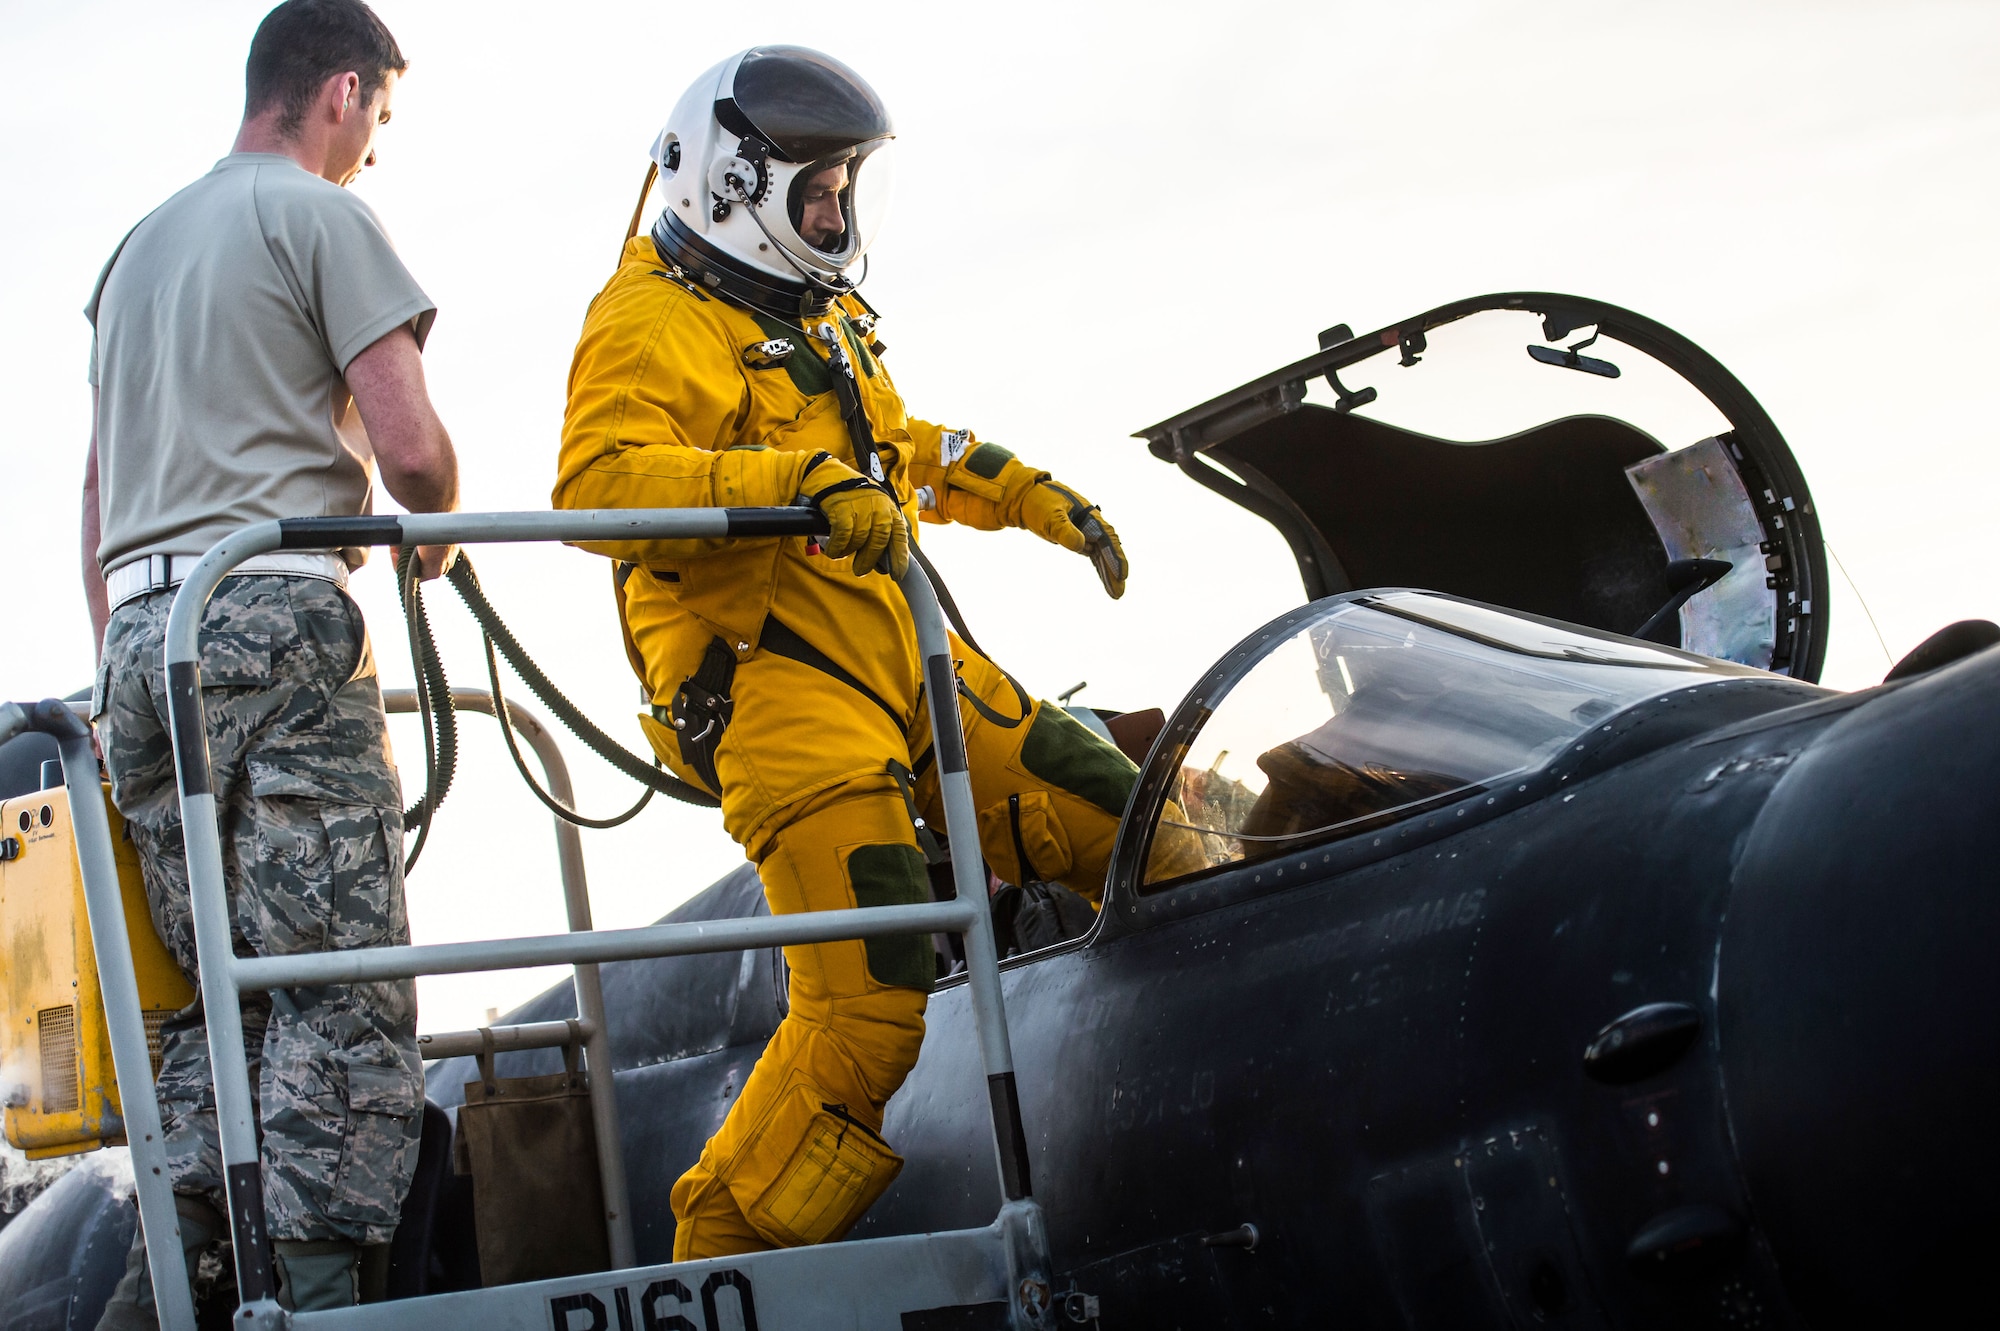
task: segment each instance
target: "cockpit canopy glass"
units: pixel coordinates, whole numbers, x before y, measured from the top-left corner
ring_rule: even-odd
[[[1328,602],[1320,614],[1272,645],[1211,708],[1184,750],[1150,856],[1144,889],[1149,892],[1188,876],[1370,831],[1516,779],[1541,767],[1590,727],[1633,703],[1717,679],[1765,674],[1751,668],[1431,593],[1384,591]]]

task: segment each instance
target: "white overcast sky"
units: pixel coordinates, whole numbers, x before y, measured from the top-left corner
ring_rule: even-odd
[[[1768,407],[1800,459],[1833,545],[1896,656],[1951,619],[2000,616],[1992,526],[2000,453],[1991,407],[2000,147],[2000,6],[1990,3],[1381,3],[703,5],[385,2],[377,6],[412,60],[377,167],[358,183],[441,311],[426,354],[434,396],[460,448],[469,508],[546,508],[570,351],[586,303],[609,272],[655,130],[694,74],[751,42],[791,41],[833,52],[876,83],[899,126],[897,201],[868,285],[900,384],[917,415],[978,429],[1097,499],[1122,532],[1135,569],[1125,601],[1104,601],[1085,564],[1021,533],[926,533],[976,633],[1032,690],[1049,695],[1088,678],[1081,700],[1110,707],[1172,706],[1212,658],[1301,595],[1292,563],[1273,532],[1152,459],[1129,432],[1302,354],[1332,322],[1371,328],[1458,297],[1499,290],[1576,291],[1650,314],[1717,354]],[[84,298],[122,231],[227,151],[241,107],[241,65],[263,3],[48,3],[0,1],[8,96],[0,101],[0,568],[6,569],[0,696],[35,697],[85,686],[92,660],[76,567],[76,498],[88,429]],[[459,784],[409,894],[421,942],[561,928],[552,841],[484,719],[470,717]],[[601,561],[570,550],[479,551],[487,591],[552,674],[610,729],[641,745]],[[741,859],[711,813],[657,806],[622,831],[585,834],[600,925],[648,922]],[[461,1027],[549,981],[521,975],[425,981],[425,1029]],[[1834,575],[1828,683],[1865,687],[1888,665],[1851,588]],[[390,579],[378,563],[356,578],[388,684],[409,679]],[[482,670],[459,609],[441,595],[435,607],[454,680],[476,684]],[[572,745],[583,802],[597,812],[626,800],[629,785]],[[422,749],[403,727],[398,750],[416,772]]]

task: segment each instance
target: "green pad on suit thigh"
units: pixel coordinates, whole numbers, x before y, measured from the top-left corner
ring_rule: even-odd
[[[1059,707],[1044,703],[1040,707],[1020,750],[1020,763],[1030,774],[1115,816],[1121,815],[1139,774],[1136,765],[1113,745],[1084,726]]]
[[[916,847],[902,844],[879,844],[859,846],[850,854],[846,867],[858,907],[920,904],[931,900],[929,881],[923,856]],[[927,934],[864,939],[869,973],[880,984],[930,991],[936,976],[935,952]]]

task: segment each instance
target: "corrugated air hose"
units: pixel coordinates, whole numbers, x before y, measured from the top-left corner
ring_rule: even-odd
[[[404,814],[405,834],[414,827],[416,835],[403,867],[406,875],[412,870],[425,845],[434,815],[446,796],[456,771],[457,727],[450,692],[422,600],[414,547],[401,548],[397,565],[398,582],[411,654],[416,670],[416,688],[425,747],[425,792]]]
[[[614,828],[636,816],[657,792],[699,807],[720,807],[718,798],[665,772],[656,758],[650,762],[627,750],[581,712],[530,657],[484,595],[468,555],[461,551],[446,576],[481,628],[495,715],[514,766],[537,799],[560,818],[584,828]],[[533,693],[575,736],[607,762],[647,787],[637,803],[620,813],[601,820],[582,815],[546,791],[535,778],[520,751],[501,685],[496,649]],[[406,873],[415,863],[435,813],[451,783],[457,756],[455,712],[423,604],[421,585],[410,572],[410,551],[404,550],[398,568],[413,658],[417,663],[418,697],[426,744],[426,793],[406,815],[406,827],[417,827],[419,836],[406,864]]]

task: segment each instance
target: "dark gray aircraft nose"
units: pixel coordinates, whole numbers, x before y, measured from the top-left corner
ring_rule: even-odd
[[[1720,947],[1717,1000],[1729,1121],[1752,1201],[1789,1289],[1812,1325],[1945,1325],[1990,1302],[1993,1255],[2000,1236],[2000,878],[2000,648],[1921,678],[1852,712],[1797,758],[1755,823],[1740,861]]]

